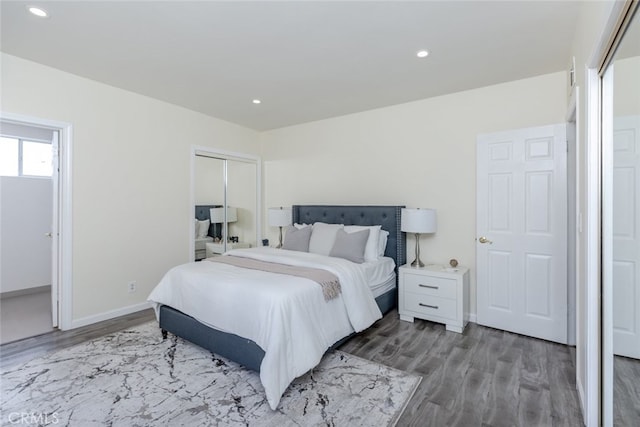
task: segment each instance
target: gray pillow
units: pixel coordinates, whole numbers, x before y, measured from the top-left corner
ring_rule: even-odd
[[[297,251],[308,252],[309,250],[309,243],[311,235],[312,229],[311,225],[300,229],[299,229],[291,225],[286,227],[286,229],[282,248],[284,249]]]
[[[341,229],[337,231],[335,243],[328,256],[344,258],[355,263],[363,263],[365,249],[370,232],[369,229],[348,233]]]

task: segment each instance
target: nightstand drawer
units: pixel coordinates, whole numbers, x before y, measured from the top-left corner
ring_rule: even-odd
[[[403,284],[405,288],[404,291],[417,294],[428,295],[442,298],[455,299],[457,298],[457,280],[431,276],[405,273]]]
[[[406,292],[404,295],[404,309],[426,316],[435,316],[448,319],[457,320],[457,304],[456,300]]]

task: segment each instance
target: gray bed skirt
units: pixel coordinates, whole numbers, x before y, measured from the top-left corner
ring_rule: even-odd
[[[187,315],[164,304],[160,309],[160,318],[159,325],[165,338],[166,332],[170,332],[204,348],[218,355],[234,361],[252,370],[259,372],[264,353],[263,349],[251,340],[233,334],[222,332],[207,326]],[[396,290],[395,288],[375,299],[383,315],[396,307]],[[347,336],[334,344],[330,349],[336,348],[348,340],[352,336]]]

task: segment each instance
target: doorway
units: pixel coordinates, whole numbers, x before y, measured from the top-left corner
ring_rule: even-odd
[[[69,329],[71,325],[71,139],[72,126],[66,123],[7,113],[0,113],[0,133],[2,137],[2,168],[0,190],[2,217],[2,233],[0,289],[3,331],[0,340],[3,344],[58,329]]]

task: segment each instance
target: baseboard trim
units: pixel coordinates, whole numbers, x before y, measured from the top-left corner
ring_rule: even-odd
[[[6,299],[16,297],[23,296],[40,293],[45,292],[51,292],[51,285],[42,285],[44,286],[39,286],[16,290],[3,292],[0,293],[0,299]]]
[[[469,322],[473,323],[477,323],[477,317],[475,313],[469,313]]]
[[[105,312],[102,313],[73,320],[70,329],[73,329],[89,325],[103,321],[126,315],[151,308],[152,306],[150,302],[145,302],[137,304]]]

